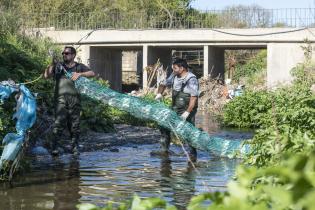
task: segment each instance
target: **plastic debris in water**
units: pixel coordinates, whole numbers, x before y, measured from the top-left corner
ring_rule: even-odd
[[[0,162],[0,172],[3,168],[4,161],[14,161],[21,150],[23,143],[24,143],[27,130],[32,127],[35,122],[36,118],[36,100],[32,93],[23,85],[16,85],[10,81],[5,81],[0,83],[0,94],[1,100],[6,99],[13,93],[19,91],[19,97],[17,101],[16,111],[12,118],[16,120],[16,133],[9,133],[5,136],[3,140],[4,148],[1,155]]]

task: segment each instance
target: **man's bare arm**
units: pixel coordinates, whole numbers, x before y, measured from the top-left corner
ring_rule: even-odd
[[[46,79],[52,77],[53,73],[53,66],[51,65],[47,67],[44,72],[44,78]]]
[[[191,96],[190,98],[189,105],[186,111],[190,113],[191,113],[197,102],[197,98],[199,97],[195,96]]]
[[[94,71],[90,70],[89,71],[83,72],[77,73],[79,72],[74,72],[71,79],[74,81],[78,79],[80,76],[87,77],[94,77],[95,75]]]
[[[158,88],[158,94],[163,94],[164,90],[165,92],[166,86],[161,84],[160,84]]]

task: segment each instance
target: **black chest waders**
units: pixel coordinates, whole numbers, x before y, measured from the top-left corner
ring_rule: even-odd
[[[177,91],[173,89],[172,94],[172,108],[179,116],[183,114],[187,109],[189,105],[191,95],[188,93],[184,93],[184,89],[191,78],[195,78],[196,77],[191,77],[184,83],[183,83],[180,91]],[[197,111],[198,105],[198,99],[195,106],[193,109],[187,119],[187,121],[193,124],[195,123],[195,115]]]
[[[182,84],[180,92],[173,89],[172,94],[172,108],[179,116],[181,115],[188,109],[190,101],[191,96],[189,93],[185,93],[184,90],[184,89],[188,83],[191,78],[197,78],[195,77],[190,77],[186,82]],[[191,123],[191,124],[195,125],[195,116],[197,111],[198,105],[198,98],[193,109],[190,113],[186,120],[186,121]],[[196,161],[197,155],[197,150],[193,147],[189,145],[188,148],[188,153],[191,160],[192,161]]]

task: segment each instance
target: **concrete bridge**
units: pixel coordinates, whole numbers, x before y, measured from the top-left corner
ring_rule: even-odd
[[[304,53],[301,46],[306,46],[305,42],[306,38],[313,45],[315,41],[315,28],[258,28],[253,29],[218,29],[150,30],[90,30],[68,31],[42,30],[40,34],[51,38],[58,43],[62,45],[75,45],[80,46],[78,56],[82,62],[87,64],[103,78],[109,80],[113,88],[119,90],[121,89],[122,72],[121,71],[124,58],[123,51],[141,51],[140,58],[138,56],[138,66],[145,67],[156,62],[158,58],[165,65],[170,65],[172,56],[172,50],[183,50],[196,49],[203,50],[203,75],[209,75],[213,77],[224,75],[224,51],[228,49],[267,49],[267,83],[268,87],[272,87],[278,84],[291,81],[290,70],[297,64],[303,61],[304,57]],[[147,72],[143,70],[143,87],[147,87]]]

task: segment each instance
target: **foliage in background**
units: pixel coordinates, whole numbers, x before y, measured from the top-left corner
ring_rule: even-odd
[[[259,128],[251,142],[253,151],[247,158],[244,164],[239,166],[236,173],[236,179],[229,182],[227,192],[206,193],[193,197],[187,207],[188,210],[216,209],[229,210],[241,209],[248,210],[266,210],[270,209],[289,210],[310,210],[315,209],[315,203],[314,199],[315,193],[315,96],[310,91],[310,85],[315,83],[314,66],[308,61],[297,66],[292,72],[295,77],[292,86],[280,88],[274,91],[260,91],[256,94],[254,90],[234,99],[228,104],[226,109],[229,116],[230,122],[238,126],[254,126]],[[177,209],[166,205],[162,199],[143,199],[141,203],[137,197],[131,202],[140,204],[135,207],[124,203],[121,208],[109,204],[103,208],[92,205],[80,205],[79,210],[130,209],[137,209],[149,210],[157,208],[162,209]],[[247,114],[252,111],[246,118],[241,115]],[[161,205],[153,205],[157,203]]]
[[[185,13],[190,7],[191,0],[159,0],[147,1],[137,0],[132,2],[125,0],[107,0],[87,1],[79,0],[74,2],[69,0],[22,0],[10,1],[2,0],[2,10],[8,10],[16,14],[18,19],[20,19],[24,26],[37,28],[48,27],[54,27],[66,29],[73,28],[81,28],[92,29],[106,27],[120,27],[124,28],[133,27],[140,27],[135,24],[144,24],[148,26],[147,22],[155,23],[153,27],[160,27],[155,24],[166,27],[173,22],[166,21],[172,18],[175,14],[184,17]],[[23,17],[27,17],[27,19],[23,19]]]
[[[248,90],[249,91],[245,91],[243,95],[236,97],[224,106],[223,111],[223,123],[227,126],[237,127],[242,128],[259,128],[262,124],[262,119],[267,117],[268,111],[271,110],[272,105],[270,95],[270,93],[266,91],[260,91],[256,92]]]
[[[294,78],[292,85],[279,88],[273,91],[246,91],[244,95],[237,97],[228,103],[224,109],[224,123],[229,126],[246,127],[253,127],[258,128],[252,142],[252,152],[248,158],[248,162],[254,164],[261,166],[271,163],[275,163],[281,159],[282,152],[305,153],[310,151],[314,148],[315,128],[315,97],[310,90],[310,86],[315,83],[315,69],[314,65],[308,60],[296,66],[292,71]]]
[[[246,81],[247,84],[255,84],[254,81],[250,81],[255,79],[257,74],[258,73],[266,71],[267,65],[267,50],[262,50],[259,52],[251,59],[244,64],[238,63],[235,68],[235,72],[232,79],[234,80],[232,81],[238,82],[243,78],[247,78]]]
[[[46,39],[40,40],[35,40],[31,38],[27,38],[19,34],[18,33],[18,25],[14,24],[14,17],[7,13],[2,13],[0,19],[1,23],[0,30],[0,81],[11,79],[18,83],[30,81],[38,77],[43,69],[48,64],[49,60],[47,49],[54,46],[53,44]],[[0,119],[0,135],[1,139],[8,131],[14,131],[14,122],[12,121],[13,109],[16,105],[15,99],[12,97],[1,106],[0,111],[1,118]],[[41,81],[35,84],[27,85],[35,92],[41,90],[45,91],[51,86],[45,81]],[[49,94],[43,94],[38,97],[46,97],[47,101],[49,98]],[[11,23],[9,25],[5,23]]]
[[[49,40],[28,37],[19,33],[19,26],[13,24],[14,20],[11,19],[14,18],[5,12],[1,18],[1,23],[4,23],[7,27],[6,23],[10,23],[10,28],[0,27],[0,81],[11,79],[17,83],[28,82],[38,78],[43,71],[51,62],[52,58],[49,56],[48,49],[53,49],[58,55],[62,50]],[[114,130],[113,125],[114,122],[120,122],[139,125],[144,123],[134,119],[133,117],[125,113],[123,113],[99,102],[83,97],[82,100],[82,126],[83,130],[90,129],[97,131],[108,132]],[[53,117],[53,92],[54,84],[53,80],[47,80],[41,79],[36,82],[27,85],[30,90],[37,94],[37,99],[39,110],[37,123],[41,123],[42,117]],[[0,138],[2,139],[7,132],[14,130],[15,123],[12,118],[16,101],[13,97],[0,106]],[[103,85],[107,85],[106,82],[99,80]]]
[[[255,27],[272,27],[274,20],[272,19],[273,11],[265,10],[257,5],[245,6],[239,5],[227,7],[222,11],[200,11],[191,7],[192,0],[137,0],[133,1],[121,0],[85,0],[87,1],[79,0],[74,2],[69,0],[17,0],[13,1],[5,0],[0,0],[0,11],[10,11],[16,19],[16,23],[23,25],[24,28],[55,28],[59,30],[64,29],[85,29],[114,28],[120,29],[125,28],[141,29],[146,28],[227,28],[232,27],[236,28]]]

